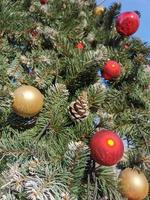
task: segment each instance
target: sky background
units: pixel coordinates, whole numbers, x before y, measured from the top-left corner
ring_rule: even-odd
[[[112,6],[111,5],[112,3],[117,1],[122,3],[122,7],[121,11],[132,11],[136,10],[140,11],[141,15],[140,24],[138,31],[133,35],[139,37],[143,40],[141,41],[148,42],[150,45],[150,0],[105,0],[105,1],[102,5],[106,7]],[[97,4],[98,4],[104,0],[96,0]]]

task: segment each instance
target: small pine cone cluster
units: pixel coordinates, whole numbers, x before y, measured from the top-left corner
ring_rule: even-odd
[[[89,114],[89,111],[87,98],[87,94],[88,93],[84,92],[77,98],[77,100],[72,102],[68,108],[69,109],[69,113],[71,118],[72,119],[77,122],[80,122],[87,118]]]

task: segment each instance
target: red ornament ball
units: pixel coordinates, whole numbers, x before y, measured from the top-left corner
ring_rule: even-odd
[[[43,5],[47,4],[48,0],[40,0],[41,5]]]
[[[121,73],[121,68],[120,64],[115,61],[111,60],[110,60],[106,62],[103,68],[103,71],[102,76],[107,80],[111,80],[111,79],[119,77]]]
[[[120,137],[114,132],[110,130],[100,130],[95,133],[91,139],[90,143],[91,155],[93,159],[94,160],[101,165],[107,166],[111,166],[119,162],[119,161],[122,157],[124,152],[124,146],[122,141]]]
[[[83,42],[80,42],[76,44],[75,47],[75,48],[80,49],[84,49],[84,45]]]
[[[140,24],[140,20],[138,15],[134,12],[124,12],[120,14],[116,19],[116,29],[119,34],[125,36],[129,36],[135,33],[137,30]]]

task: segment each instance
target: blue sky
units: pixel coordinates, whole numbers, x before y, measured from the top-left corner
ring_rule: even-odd
[[[105,1],[102,5],[106,7],[110,6],[112,3],[118,1],[122,3],[122,11],[132,11],[136,10],[140,11],[141,15],[140,24],[140,26],[138,30],[134,35],[141,38],[144,41],[149,43],[150,45],[150,0],[118,0],[105,0]],[[97,4],[103,1],[101,0],[96,0]]]

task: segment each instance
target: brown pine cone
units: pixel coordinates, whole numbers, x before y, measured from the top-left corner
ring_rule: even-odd
[[[89,111],[87,98],[87,94],[86,92],[82,92],[82,93],[77,99],[77,100],[72,102],[68,108],[69,109],[69,113],[70,115],[73,120],[78,122],[82,121],[87,118],[88,114],[89,116]]]

